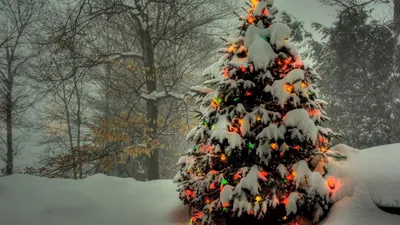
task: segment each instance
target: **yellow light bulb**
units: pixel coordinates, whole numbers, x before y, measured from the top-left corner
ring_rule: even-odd
[[[258,0],[250,0],[250,2],[254,5],[258,3]]]

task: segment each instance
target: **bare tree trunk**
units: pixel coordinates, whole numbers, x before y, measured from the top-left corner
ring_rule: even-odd
[[[157,80],[155,72],[155,63],[154,50],[150,33],[146,30],[141,30],[142,38],[141,42],[142,42],[144,61],[146,80],[146,85],[148,93],[152,93],[152,92],[157,90]],[[147,102],[147,110],[148,130],[149,128],[148,135],[152,141],[157,138],[157,124],[158,114],[157,101],[148,99]],[[158,149],[155,149],[147,160],[147,179],[152,180],[159,179],[159,156]]]
[[[400,31],[400,0],[394,0],[394,29],[395,47],[395,72],[400,73]]]
[[[63,93],[62,99],[64,106],[66,115],[66,119],[68,134],[70,148],[73,152],[74,145],[73,147],[73,140],[71,123],[70,118],[70,113],[69,111],[67,98],[66,89],[65,85],[62,85],[62,89]],[[74,162],[73,163],[73,178],[76,179],[77,179],[76,162],[76,157],[73,157]],[[75,156],[74,152],[73,155],[74,156]]]
[[[77,161],[77,169],[79,174],[79,178],[82,179],[83,177],[83,173],[82,169],[83,165],[83,155],[81,147],[81,102],[81,96],[78,89],[78,82],[76,76],[74,76],[74,86],[77,102],[77,137],[76,142],[77,140],[76,147],[78,152]]]
[[[6,120],[7,126],[6,130],[7,134],[7,152],[6,157],[7,155],[6,164],[6,175],[11,175],[13,172],[13,133],[12,126],[13,128],[12,119],[12,91],[11,91],[7,94],[6,105],[7,103],[6,116]],[[9,88],[9,90],[12,90],[11,84],[8,84]]]
[[[394,9],[393,20],[394,25],[393,36],[394,40],[393,41],[394,45],[393,58],[393,64],[394,82],[392,82],[391,86],[392,90],[391,93],[394,94],[394,99],[398,94],[398,92],[400,84],[399,76],[400,72],[400,36],[400,0],[395,0],[393,1],[394,5]],[[391,119],[390,117],[391,123],[390,122],[391,129],[390,138],[391,143],[395,143],[399,140],[397,139],[398,135],[398,126],[397,119],[398,121],[398,116],[396,112],[392,112]]]
[[[11,175],[13,172],[13,162],[14,158],[13,143],[13,126],[12,119],[13,104],[12,95],[13,89],[14,75],[12,69],[13,55],[14,51],[9,49],[10,48],[6,48],[7,69],[7,73],[8,77],[6,87],[7,85],[6,104],[6,122],[7,126],[6,130],[7,134],[7,143],[6,166],[6,175]]]

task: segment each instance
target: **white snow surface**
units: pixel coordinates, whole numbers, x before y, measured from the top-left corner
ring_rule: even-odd
[[[181,204],[176,191],[176,185],[170,180],[163,180],[148,182],[140,182],[133,179],[126,179],[97,175],[78,181],[73,180],[49,179],[24,175],[14,175],[0,179],[0,224],[25,225],[127,225],[177,225],[178,223],[169,222],[169,210]]]
[[[136,225],[175,225],[188,224],[188,220],[178,221],[177,217],[187,219],[188,210],[183,208],[176,191],[176,185],[169,180],[161,180],[142,183],[129,178],[119,178],[97,175],[81,180],[71,180],[51,179],[22,175],[12,175],[12,176],[0,178],[0,212],[1,224],[24,225]],[[339,178],[333,197],[335,203],[328,215],[319,225],[353,225],[357,224],[368,225],[400,225],[400,215],[390,214],[379,209],[374,203],[400,208],[400,178],[399,174],[400,143],[361,150],[354,149],[344,145],[338,145],[333,149],[347,156],[348,160],[332,161],[329,167],[330,174]],[[238,200],[235,204],[241,205],[247,202]],[[171,214],[175,217],[175,222],[170,221]],[[265,207],[264,201],[261,208]]]
[[[380,146],[362,150],[354,149],[345,145],[338,145],[331,149],[347,156],[348,160],[334,161],[332,159],[328,169],[333,176],[339,177],[339,183],[335,185],[338,186],[332,198],[337,201],[329,213],[328,217],[323,221],[322,225],[354,224],[373,225],[377,224],[392,225],[400,225],[400,215],[390,214],[381,210],[376,206],[388,206],[400,208],[400,165],[399,161],[400,157],[400,144],[394,144],[390,145]]]
[[[314,122],[310,119],[308,112],[304,109],[296,109],[287,113],[284,118],[284,122],[286,126],[288,126],[297,127],[303,134],[306,137],[314,143],[317,137],[318,133],[318,129]]]
[[[259,194],[259,191],[261,187],[259,184],[258,180],[259,176],[259,171],[258,166],[254,165],[255,166],[252,166],[249,172],[246,176],[247,177],[242,178],[240,182],[235,188],[235,193],[238,193],[239,195],[242,193],[242,189],[246,189],[250,191],[250,193],[254,196]]]
[[[285,24],[281,23],[274,23],[269,29],[268,27],[268,31],[270,38],[270,43],[273,45],[275,45],[277,50],[278,50],[285,46],[288,42],[288,38],[289,38],[291,33],[291,29]]]
[[[256,36],[253,41],[249,49],[248,61],[253,63],[255,67],[256,70],[260,70],[263,69],[264,71],[267,70],[274,61],[277,56],[277,55],[272,48],[269,43],[258,36]]]

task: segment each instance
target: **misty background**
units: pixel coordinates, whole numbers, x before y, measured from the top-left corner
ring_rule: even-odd
[[[175,163],[190,144],[185,141],[186,133],[199,122],[191,117],[197,106],[187,93],[191,86],[198,84],[202,81],[201,72],[219,57],[218,49],[223,47],[220,37],[229,35],[239,23],[236,13],[243,16],[245,0],[230,1],[226,0],[148,1],[145,7],[138,7],[137,1],[119,0],[110,1],[96,0],[57,1],[47,0],[27,1],[21,0],[0,0],[0,70],[1,80],[0,111],[1,115],[0,130],[0,167],[4,175],[15,173],[26,173],[50,177],[83,178],[96,173],[146,180],[162,178],[172,178],[176,171]],[[321,94],[331,105],[327,112],[332,121],[329,125],[334,131],[343,134],[343,139],[335,141],[361,149],[400,141],[398,132],[399,102],[398,96],[399,54],[399,0],[389,1],[345,1],[345,6],[334,0],[275,0],[276,7],[288,13],[281,19],[289,24],[293,31],[293,41],[297,43],[304,55],[304,60],[314,66],[321,76]]]

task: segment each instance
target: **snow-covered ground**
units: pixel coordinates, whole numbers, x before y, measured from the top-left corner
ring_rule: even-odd
[[[185,217],[187,212],[183,210],[175,210],[182,206],[177,198],[176,185],[168,180],[163,180],[144,183],[133,180],[96,175],[83,180],[75,181],[71,180],[49,179],[24,175],[14,175],[0,179],[0,224],[15,225],[170,225],[187,225],[188,221],[172,222],[170,218]],[[330,172],[339,177],[333,198],[337,201],[328,216],[321,224],[326,225],[377,225],[400,225],[400,215],[389,214],[379,209],[376,205],[400,208],[400,144],[396,144],[368,149],[360,151],[341,145],[335,149],[348,156],[347,160],[331,163]]]
[[[168,225],[177,224],[168,222],[171,209],[181,205],[177,196],[176,185],[169,180],[163,180],[145,183],[139,182],[132,179],[126,179],[96,175],[83,180],[63,180],[59,179],[53,180],[25,175],[14,175],[0,179],[0,225],[7,225]]]

